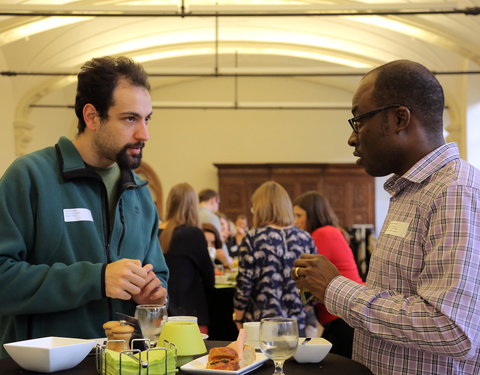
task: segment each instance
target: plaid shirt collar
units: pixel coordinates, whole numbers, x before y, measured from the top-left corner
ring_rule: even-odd
[[[439,147],[421,159],[402,176],[394,175],[387,180],[384,185],[384,189],[393,196],[403,190],[407,186],[414,183],[421,183],[437,171],[453,160],[461,158],[456,143],[448,143]]]

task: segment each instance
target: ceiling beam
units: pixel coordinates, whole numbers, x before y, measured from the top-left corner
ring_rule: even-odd
[[[472,7],[458,8],[451,4],[440,5],[427,3],[419,4],[394,3],[392,4],[375,4],[376,8],[372,9],[372,4],[349,4],[344,6],[337,4],[332,6],[324,5],[318,6],[282,6],[278,5],[272,6],[231,6],[227,5],[215,6],[190,6],[184,7],[170,6],[117,6],[111,5],[107,7],[87,5],[75,5],[65,4],[60,6],[50,5],[2,5],[0,15],[7,16],[29,17],[36,16],[113,17],[254,17],[283,17],[356,16],[377,15],[381,16],[396,15],[443,15],[447,14],[480,15],[480,7]]]
[[[187,110],[270,110],[331,110],[351,111],[351,104],[345,103],[334,103],[294,102],[239,102],[235,101],[233,102],[156,102],[152,103],[152,108],[157,109],[174,110],[178,109]],[[61,104],[31,104],[29,108],[50,109],[62,109],[64,108],[73,109],[75,105]],[[445,106],[445,110],[450,107]]]
[[[330,72],[308,71],[301,72],[297,71],[288,72],[287,70],[283,72],[276,72],[270,73],[266,71],[250,72],[209,72],[196,72],[192,71],[186,72],[176,71],[160,73],[153,72],[147,73],[149,77],[234,77],[349,77],[362,76],[366,74],[366,71],[349,72]],[[79,73],[65,72],[36,72],[32,71],[28,72],[24,71],[0,71],[0,76],[8,77],[25,76],[75,76]],[[438,75],[475,75],[480,74],[480,71],[432,71],[433,74]]]

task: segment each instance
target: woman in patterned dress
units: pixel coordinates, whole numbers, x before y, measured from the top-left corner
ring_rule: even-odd
[[[294,262],[302,253],[316,253],[315,245],[310,235],[305,231],[293,226],[294,221],[291,200],[283,187],[274,181],[268,181],[261,185],[254,193],[252,197],[253,229],[249,230],[242,242],[239,252],[239,269],[234,297],[234,320],[239,329],[244,321],[259,321],[263,318],[280,316],[285,317],[293,317],[297,319],[300,335],[304,334],[305,326],[305,315],[304,308],[294,282],[290,277]]]

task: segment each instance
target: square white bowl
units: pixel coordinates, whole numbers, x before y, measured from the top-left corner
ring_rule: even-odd
[[[4,344],[4,348],[10,356],[18,365],[27,370],[48,373],[72,368],[81,362],[87,355],[95,345],[95,340],[88,340],[72,338],[56,337],[46,337],[42,338],[27,340]]]
[[[306,338],[300,338],[296,353],[294,354],[294,358],[297,362],[302,363],[317,363],[324,359],[331,349],[333,345],[329,341],[323,338],[318,338],[316,337],[302,345],[302,343]]]

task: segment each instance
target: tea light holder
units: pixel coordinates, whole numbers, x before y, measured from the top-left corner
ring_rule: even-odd
[[[194,359],[194,356],[206,353],[207,351],[205,344],[198,326],[198,324],[191,322],[174,321],[172,322],[166,322],[160,335],[157,345],[160,345],[165,340],[175,345],[177,349],[177,366],[179,367],[186,363],[187,363]]]

